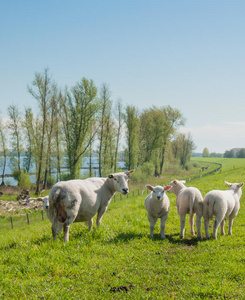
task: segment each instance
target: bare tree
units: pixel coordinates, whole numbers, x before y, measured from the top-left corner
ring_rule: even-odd
[[[116,115],[118,125],[117,128],[116,139],[115,154],[114,171],[115,172],[117,172],[117,168],[118,154],[120,140],[122,127],[123,123],[123,108],[121,100],[119,99],[116,104],[116,108],[117,116]]]
[[[2,165],[3,169],[2,174],[2,180],[1,185],[5,185],[4,179],[5,175],[6,164],[7,160],[7,151],[8,153],[7,146],[7,140],[6,135],[7,137],[6,130],[6,126],[3,125],[2,119],[0,119],[0,137],[1,145],[0,143],[2,150],[1,148],[3,155],[3,160]]]
[[[47,115],[50,103],[51,93],[51,87],[52,85],[51,78],[48,73],[48,69],[45,69],[43,73],[44,74],[38,73],[35,74],[35,78],[32,83],[33,87],[28,86],[28,90],[29,92],[38,102],[41,112],[39,117],[41,121],[40,132],[40,142],[39,157],[37,174],[36,191],[36,195],[40,194],[39,193],[41,177],[41,174],[43,166],[44,151],[45,149],[47,122]]]
[[[9,123],[9,127],[12,138],[12,149],[16,151],[16,154],[14,151],[13,153],[12,161],[14,169],[18,169],[19,173],[21,170],[21,152],[23,151],[22,138],[22,125],[21,114],[16,105],[10,105],[8,108],[8,112],[10,119]],[[17,155],[17,159],[15,159],[15,155]]]

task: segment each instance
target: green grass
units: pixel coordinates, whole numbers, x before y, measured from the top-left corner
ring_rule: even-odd
[[[174,194],[169,194],[171,204],[169,216],[166,225],[166,239],[162,241],[160,237],[160,224],[158,220],[155,229],[153,239],[149,238],[149,225],[144,204],[145,195],[130,194],[129,198],[116,196],[116,201],[112,201],[102,220],[102,224],[100,230],[94,229],[89,233],[84,223],[76,223],[71,225],[70,234],[70,241],[64,245],[61,235],[55,244],[51,237],[51,225],[48,220],[34,222],[29,225],[7,230],[0,231],[0,298],[5,299],[170,299],[244,299],[245,279],[245,250],[244,246],[245,226],[245,195],[241,199],[241,208],[238,215],[234,221],[232,236],[221,236],[219,231],[217,240],[198,240],[189,234],[189,226],[187,218],[185,239],[179,240],[180,221],[175,206],[175,198]],[[204,177],[187,183],[188,186],[197,186],[203,194],[214,188],[227,189],[223,181],[240,182],[245,181],[245,159],[218,159],[214,160],[223,164],[222,171],[217,174]],[[202,234],[204,237],[204,228],[202,223]],[[205,159],[210,162],[214,159]]]

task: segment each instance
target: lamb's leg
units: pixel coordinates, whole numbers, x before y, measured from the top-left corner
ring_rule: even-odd
[[[221,230],[221,235],[225,235],[225,228],[224,230],[225,224],[225,219],[223,219],[220,224]]]
[[[163,239],[165,239],[165,224],[168,217],[168,214],[164,215],[161,219],[161,230],[160,231],[162,240]]]
[[[150,226],[150,237],[153,238],[153,233],[155,225],[156,224],[157,218],[153,218],[152,216],[148,215],[148,218]]]
[[[184,216],[181,216],[181,221],[180,219],[181,224],[180,237],[180,239],[184,238],[185,226],[186,219],[186,215],[182,215]]]
[[[209,219],[204,219],[205,233],[206,238],[209,239],[210,238],[209,231]]]
[[[234,219],[234,217],[230,215],[229,218],[229,225],[228,234],[231,235],[232,235],[232,227]]]
[[[196,216],[196,220],[197,234],[197,238],[200,239],[201,239],[201,216],[197,215]]]
[[[194,226],[194,214],[195,213],[191,214],[189,218],[190,228],[190,233],[193,235],[195,235]]]
[[[217,231],[221,221],[215,217],[213,228],[213,236],[216,240],[217,238]]]

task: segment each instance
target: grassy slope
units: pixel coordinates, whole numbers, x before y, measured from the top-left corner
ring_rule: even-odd
[[[243,299],[245,284],[245,253],[244,249],[245,223],[245,196],[241,197],[241,208],[233,226],[233,236],[219,236],[216,241],[212,239],[199,241],[189,234],[189,225],[187,219],[186,226],[186,235],[184,240],[179,240],[179,218],[176,211],[174,195],[170,194],[171,207],[166,229],[167,238],[162,242],[159,233],[159,220],[156,225],[154,239],[149,238],[149,225],[144,205],[144,195],[120,199],[112,202],[102,220],[101,229],[88,232],[84,223],[72,224],[70,232],[70,242],[64,245],[61,236],[57,243],[52,243],[50,225],[47,220],[11,230],[0,231],[0,294],[5,299],[29,298],[36,299],[154,299],[158,297],[162,299],[203,299],[207,298],[220,299],[228,298]],[[199,188],[203,195],[213,188],[226,189],[224,181],[237,182],[245,181],[245,159],[214,159],[223,164],[222,171],[218,174],[205,177],[188,183]],[[205,230],[202,223],[202,236]]]

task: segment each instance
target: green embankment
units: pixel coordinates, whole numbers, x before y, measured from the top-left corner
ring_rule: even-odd
[[[245,277],[245,195],[241,199],[241,207],[238,215],[234,221],[232,236],[221,236],[219,229],[218,240],[198,240],[190,235],[188,219],[186,221],[186,230],[185,239],[179,240],[180,221],[176,209],[174,195],[169,194],[171,204],[169,216],[166,225],[166,238],[163,242],[160,238],[159,220],[156,225],[153,239],[149,239],[149,224],[144,206],[144,199],[146,195],[131,194],[128,198],[123,196],[121,201],[119,195],[113,200],[103,218],[101,228],[89,232],[84,224],[78,223],[71,225],[70,234],[70,242],[64,245],[61,236],[55,244],[51,238],[50,222],[46,219],[23,227],[0,231],[0,298],[5,299],[170,299],[244,299]],[[214,160],[222,165],[222,169],[215,174],[187,182],[188,186],[195,186],[199,188],[203,195],[211,189],[227,189],[223,181],[240,182],[245,181],[245,159],[220,159]],[[202,234],[204,237],[204,230],[202,221]],[[204,159],[209,162],[215,159]],[[192,160],[205,160],[196,158]]]

